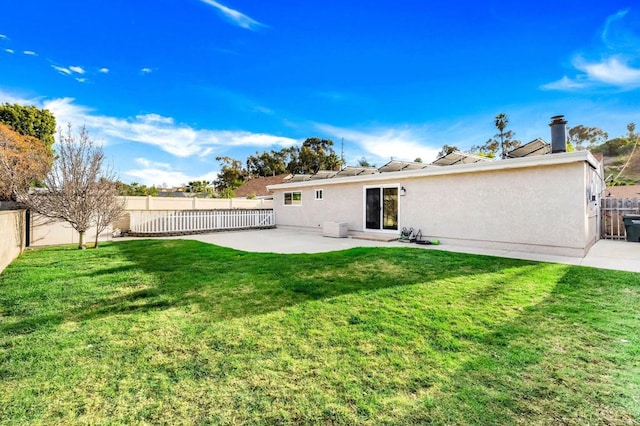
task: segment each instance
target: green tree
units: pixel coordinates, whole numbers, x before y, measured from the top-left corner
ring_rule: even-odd
[[[459,148],[456,146],[444,144],[437,156],[438,157],[443,157],[447,155],[456,151],[459,151]]]
[[[364,156],[358,160],[357,165],[361,167],[375,167],[375,165],[370,163]]]
[[[51,148],[54,142],[56,130],[56,120],[52,113],[48,110],[44,109],[40,109],[34,106],[24,106],[17,104],[12,104],[6,103],[0,106],[0,122],[9,126],[15,131],[22,135],[35,137],[43,142],[47,148]]]
[[[136,182],[132,182],[131,184],[127,184],[120,182],[117,183],[118,190],[118,194],[122,196],[158,196],[158,189],[154,186],[147,187],[146,185],[141,185]]]
[[[608,138],[608,134],[602,130],[596,127],[590,127],[579,125],[569,129],[568,136],[569,143],[570,143],[577,149],[581,149],[586,142],[588,149],[596,145],[606,142]]]
[[[204,180],[198,181],[191,181],[187,184],[186,188],[186,192],[192,193],[207,194],[211,194],[212,192],[209,186],[211,182]]]
[[[342,162],[333,149],[334,142],[331,140],[312,137],[305,140],[301,147],[293,147],[285,149],[290,158],[287,168],[290,173],[308,173],[313,174],[320,170],[339,170],[342,166]]]
[[[482,146],[472,146],[469,152],[494,159],[497,154],[499,150],[502,158],[506,158],[507,152],[520,146],[521,142],[515,139],[514,140],[515,132],[506,129],[509,122],[508,115],[501,113],[494,118],[494,125],[498,131],[498,132]]]
[[[241,185],[245,180],[247,176],[247,171],[242,168],[242,163],[238,160],[236,160],[227,156],[223,157],[219,156],[215,159],[221,163],[221,169],[218,174],[218,178],[214,181],[214,186],[222,198],[233,198],[233,191]]]
[[[247,172],[252,176],[270,176],[283,174],[287,172],[287,163],[289,156],[289,152],[285,150],[276,151],[272,150],[269,152],[264,152],[260,155],[257,151],[255,155],[249,156],[246,161],[247,167]]]

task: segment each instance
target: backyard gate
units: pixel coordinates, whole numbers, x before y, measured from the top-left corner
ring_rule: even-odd
[[[640,214],[640,198],[608,198],[602,198],[601,216],[602,220],[601,239],[626,239],[626,232],[623,219],[623,216],[629,214]]]

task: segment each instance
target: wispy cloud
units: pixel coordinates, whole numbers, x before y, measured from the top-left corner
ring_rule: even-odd
[[[85,74],[85,70],[80,66],[70,66],[69,69],[71,71],[78,74]]]
[[[4,34],[0,34],[0,39],[8,39],[8,37]]]
[[[180,186],[192,181],[200,180],[213,181],[217,176],[217,172],[213,171],[202,175],[192,175],[182,170],[176,169],[171,165],[167,163],[153,161],[143,158],[137,158],[133,161],[140,167],[127,170],[122,173],[130,177],[143,184],[147,185],[166,186],[164,185],[175,186]]]
[[[600,40],[601,44],[589,50],[575,55],[570,63],[576,72],[574,77],[565,76],[559,80],[542,85],[540,89],[547,90],[574,91],[597,87],[613,87],[619,90],[632,90],[640,87],[640,51],[637,47],[640,42],[640,34],[633,32],[640,22],[640,18],[632,14],[629,9],[624,9],[608,17],[600,34]]]
[[[9,48],[5,49],[6,52],[12,54],[14,54],[15,53],[13,49],[7,49]]]
[[[148,74],[152,72],[153,70],[151,68],[145,67],[140,70],[140,72],[144,74]]]
[[[104,67],[99,69],[99,73],[101,73],[106,74],[110,72],[110,70],[108,68]]]
[[[589,83],[583,80],[581,81],[572,79],[564,75],[563,78],[557,81],[545,84],[541,86],[542,89],[547,90],[556,90],[567,91],[578,90],[587,87]]]
[[[224,18],[233,24],[239,27],[255,31],[262,27],[265,27],[265,25],[259,22],[236,10],[230,8],[214,0],[200,0],[204,3],[214,7],[221,13]]]
[[[52,67],[53,68],[61,74],[66,75],[71,75],[72,73],[70,69],[64,67],[53,65],[51,65]]]
[[[612,57],[598,63],[580,63],[575,66],[586,73],[588,79],[601,82],[612,85],[631,88],[640,86],[640,68],[632,68],[623,57]]]
[[[75,77],[75,80],[81,83],[84,83],[88,80],[85,78],[81,78],[77,77],[76,79]]]
[[[23,51],[24,56],[25,55],[32,56],[37,56],[37,53],[34,51],[28,50],[27,50]]]
[[[262,133],[254,133],[249,131],[196,129],[184,124],[176,123],[173,118],[155,114],[138,115],[132,118],[119,118],[95,114],[90,108],[75,104],[72,98],[60,98],[43,102],[42,105],[53,113],[59,123],[84,123],[94,136],[108,142],[115,141],[135,142],[154,146],[177,157],[185,157],[209,155],[228,147],[255,147],[290,146],[296,143],[296,139]]]

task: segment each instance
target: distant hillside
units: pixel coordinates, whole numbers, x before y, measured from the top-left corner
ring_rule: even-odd
[[[626,138],[616,138],[594,147],[590,148],[591,153],[602,153],[604,157],[605,176],[608,178],[607,185],[625,185],[640,184],[640,148],[636,148],[633,152],[634,143]],[[628,160],[628,163],[622,174],[617,178],[615,182],[610,182],[610,180],[616,178]]]

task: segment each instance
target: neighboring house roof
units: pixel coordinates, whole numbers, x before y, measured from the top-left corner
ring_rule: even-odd
[[[235,197],[240,198],[252,196],[259,197],[264,197],[271,196],[272,192],[267,189],[267,185],[275,185],[284,183],[292,176],[289,174],[266,177],[261,177],[253,178],[245,182],[234,191]]]
[[[640,198],[640,185],[631,185],[627,186],[611,186],[606,188],[605,193],[606,197],[617,198]]]

